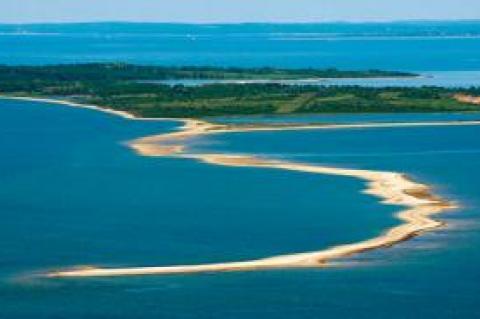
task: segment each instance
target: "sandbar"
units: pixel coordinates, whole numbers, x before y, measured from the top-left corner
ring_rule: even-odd
[[[178,131],[140,138],[130,142],[129,146],[140,155],[154,157],[168,156],[195,160],[210,164],[234,167],[251,167],[275,169],[308,173],[334,175],[359,179],[365,182],[364,193],[377,197],[384,204],[404,207],[395,215],[403,223],[386,230],[380,235],[363,241],[336,246],[320,250],[275,256],[252,260],[202,264],[147,267],[103,268],[92,266],[53,271],[43,274],[50,278],[95,277],[104,277],[146,275],[159,275],[233,271],[248,271],[285,268],[309,268],[324,267],[344,257],[384,247],[389,247],[423,233],[443,227],[444,223],[435,219],[434,215],[450,210],[458,208],[457,204],[435,195],[429,186],[414,181],[404,174],[397,172],[366,170],[332,167],[303,163],[261,158],[254,155],[243,155],[218,153],[189,153],[185,141],[198,136],[237,132],[338,129],[386,128],[405,127],[428,127],[480,125],[480,121],[407,122],[399,123],[318,124],[246,125],[232,125],[211,123],[195,119],[145,119],[136,117],[126,112],[101,107],[51,99],[7,96],[4,98],[53,103],[75,107],[80,107],[109,113],[131,120],[166,120],[183,121],[184,125]],[[465,96],[456,96],[460,100],[471,103],[480,103],[475,97]]]
[[[87,268],[55,271],[48,273],[47,277],[103,277],[145,275],[159,275],[235,271],[248,271],[285,268],[327,267],[332,262],[344,257],[370,250],[391,246],[428,231],[441,227],[445,224],[432,218],[436,214],[457,208],[456,204],[441,198],[433,193],[429,186],[412,181],[405,174],[394,172],[351,169],[325,166],[261,158],[251,155],[187,153],[184,143],[186,139],[202,135],[233,132],[245,132],[271,130],[300,129],[333,129],[434,126],[461,125],[480,125],[479,121],[460,122],[456,121],[448,122],[382,123],[326,125],[297,125],[277,127],[255,126],[233,126],[209,123],[204,121],[188,119],[180,131],[142,138],[132,141],[129,145],[139,154],[145,156],[174,156],[202,161],[209,164],[236,167],[253,167],[342,176],[355,178],[365,181],[364,193],[378,197],[383,204],[396,205],[404,207],[396,216],[403,223],[387,230],[379,236],[359,242],[337,246],[316,251],[288,254],[252,260],[190,265],[182,265],[151,267],[104,268],[91,267]],[[169,145],[171,153],[165,151],[164,145]]]

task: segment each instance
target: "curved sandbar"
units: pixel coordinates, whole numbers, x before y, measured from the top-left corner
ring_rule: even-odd
[[[243,126],[215,124],[196,120],[185,120],[185,124],[180,131],[137,139],[129,144],[138,153],[145,156],[174,156],[199,160],[211,164],[238,167],[255,167],[351,177],[364,180],[367,186],[364,192],[380,198],[382,203],[387,204],[405,206],[396,216],[404,223],[388,230],[380,236],[356,243],[342,245],[317,251],[289,254],[254,260],[206,264],[150,267],[108,268],[88,268],[49,272],[47,277],[92,277],[142,275],[157,275],[231,271],[246,271],[283,268],[323,267],[330,261],[361,252],[394,245],[421,233],[441,227],[443,223],[435,220],[432,216],[447,210],[457,208],[455,204],[442,199],[434,195],[428,186],[414,182],[403,174],[394,172],[348,169],[285,161],[264,159],[253,156],[222,154],[192,154],[186,153],[184,141],[189,138],[206,134],[271,130],[327,129],[389,127],[404,127],[462,125],[480,125],[480,121],[459,122],[387,123],[325,125],[259,126],[255,125]]]
[[[367,181],[368,186],[365,192],[381,198],[383,203],[407,206],[408,208],[400,212],[397,217],[405,223],[387,231],[383,235],[361,242],[338,246],[324,250],[302,253],[277,256],[262,259],[240,262],[230,262],[209,264],[156,267],[124,268],[90,268],[51,272],[47,277],[91,277],[114,276],[143,275],[158,275],[185,273],[232,271],[246,271],[266,269],[285,268],[320,267],[325,265],[329,261],[361,252],[391,245],[408,239],[422,232],[441,227],[442,223],[430,217],[445,210],[455,208],[454,204],[446,202],[432,195],[428,187],[411,181],[405,176],[399,173],[358,170],[353,170],[287,162],[265,160],[247,156],[237,156],[217,154],[206,154],[187,157],[196,158],[205,162],[220,165],[258,167],[264,167],[321,174],[329,174],[355,177]]]
[[[128,145],[139,154],[145,156],[173,156],[193,159],[212,164],[236,167],[255,167],[303,172],[315,174],[324,174],[344,176],[360,179],[367,183],[364,193],[379,197],[382,203],[407,207],[396,215],[404,223],[386,231],[377,237],[360,242],[342,245],[317,251],[275,256],[267,258],[246,261],[191,265],[150,267],[108,268],[90,267],[46,273],[46,277],[90,277],[148,275],[232,271],[246,271],[281,268],[323,267],[330,261],[361,252],[394,245],[422,233],[441,227],[444,224],[433,219],[433,215],[456,208],[455,204],[434,195],[428,186],[410,180],[406,175],[394,172],[348,169],[293,162],[266,159],[250,156],[223,154],[187,154],[184,140],[197,136],[220,133],[284,130],[335,129],[370,128],[480,125],[480,121],[411,122],[407,123],[324,124],[286,125],[232,125],[216,124],[190,119],[183,119],[184,125],[180,131],[141,138],[133,141]],[[15,98],[18,99],[54,103],[76,107],[82,107],[109,113],[135,120],[166,120],[164,119],[142,119],[125,112],[63,101],[31,98]]]

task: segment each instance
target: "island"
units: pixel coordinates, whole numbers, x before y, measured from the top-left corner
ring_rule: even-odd
[[[378,88],[355,86],[328,86],[273,83],[267,80],[294,80],[340,78],[370,78],[413,77],[418,75],[413,73],[381,70],[351,71],[332,69],[227,68],[213,67],[173,67],[136,65],[121,63],[88,63],[83,64],[48,65],[42,66],[0,66],[0,94],[13,97],[51,98],[77,103],[94,105],[126,112],[139,117],[160,118],[199,118],[211,116],[273,114],[330,113],[361,112],[434,112],[457,111],[478,111],[478,104],[467,97],[480,95],[480,88],[462,89],[454,89],[435,87],[386,87]],[[216,83],[195,86],[162,84],[161,80],[260,80],[268,82]]]

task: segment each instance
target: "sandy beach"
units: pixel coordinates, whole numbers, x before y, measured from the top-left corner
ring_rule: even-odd
[[[434,219],[434,215],[457,208],[457,205],[435,195],[429,186],[413,181],[404,174],[396,172],[348,169],[262,158],[251,155],[189,153],[185,143],[190,138],[212,134],[223,134],[234,132],[301,130],[383,128],[407,127],[480,125],[480,121],[411,122],[399,123],[320,124],[252,125],[236,125],[216,124],[194,119],[173,120],[185,123],[179,130],[171,133],[149,136],[131,141],[128,145],[140,155],[153,157],[170,156],[195,160],[210,164],[234,167],[253,167],[274,169],[349,177],[359,179],[365,182],[364,193],[379,198],[380,203],[402,207],[396,216],[403,224],[386,230],[378,236],[364,241],[347,244],[316,251],[296,253],[253,260],[207,264],[152,267],[107,268],[87,267],[55,271],[44,274],[48,277],[89,277],[147,275],[160,275],[184,273],[235,271],[248,271],[264,269],[313,267],[324,267],[341,258],[366,251],[391,246],[428,231],[442,227],[443,223]],[[117,115],[130,120],[170,120],[168,119],[141,119],[125,112],[57,100],[30,98],[13,98],[23,100],[53,103],[75,107],[80,107]]]
[[[50,272],[47,277],[92,277],[142,275],[160,275],[184,273],[214,272],[227,271],[246,271],[281,268],[323,267],[328,266],[328,262],[357,253],[370,250],[393,245],[426,231],[432,230],[442,226],[441,222],[435,220],[431,217],[446,210],[457,208],[455,204],[447,202],[433,195],[427,186],[413,182],[403,175],[397,173],[360,170],[353,170],[294,163],[259,159],[254,157],[213,154],[188,156],[211,164],[231,166],[265,167],[318,174],[349,176],[365,180],[367,186],[365,193],[379,197],[384,204],[400,205],[407,207],[396,216],[404,223],[388,230],[380,236],[361,242],[343,245],[317,251],[276,256],[262,259],[239,262],[230,262],[209,264],[156,267],[122,268],[89,268]]]
[[[166,120],[171,121],[175,121],[178,119],[162,118],[150,118],[138,117],[128,112],[114,109],[106,107],[100,107],[95,105],[91,105],[79,103],[71,101],[55,99],[51,98],[41,98],[31,97],[2,95],[0,95],[0,99],[6,99],[22,101],[38,102],[55,104],[65,106],[77,108],[87,109],[100,112],[109,114],[121,117],[128,120],[145,121],[162,121]]]
[[[47,277],[92,277],[142,275],[162,275],[184,273],[217,272],[226,271],[250,271],[264,269],[318,267],[325,267],[341,258],[366,251],[391,246],[423,233],[443,226],[442,222],[435,220],[433,216],[445,211],[457,208],[456,204],[435,196],[429,186],[412,181],[404,174],[393,172],[349,169],[259,158],[254,156],[226,154],[189,154],[184,144],[186,139],[203,135],[236,132],[245,132],[275,130],[332,129],[404,127],[466,125],[480,125],[480,121],[455,122],[372,123],[362,124],[318,125],[299,125],[270,127],[257,125],[243,126],[235,126],[209,123],[204,121],[188,119],[184,121],[184,125],[180,131],[142,138],[131,142],[130,146],[139,154],[145,156],[173,156],[201,161],[209,164],[236,167],[254,167],[275,169],[350,177],[365,181],[365,194],[378,197],[383,204],[396,205],[404,207],[396,216],[403,224],[387,230],[378,236],[364,241],[332,247],[323,250],[276,256],[253,260],[206,264],[150,267],[110,268],[97,268],[93,267],[49,272]]]

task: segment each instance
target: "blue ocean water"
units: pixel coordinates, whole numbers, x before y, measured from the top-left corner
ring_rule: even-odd
[[[478,55],[480,48],[480,22],[474,21],[468,23],[447,23],[359,24],[300,25],[208,25],[116,24],[29,25],[0,26],[0,64],[46,64],[106,61],[169,65],[263,66],[290,67],[310,67],[350,69],[376,69],[419,71],[480,71],[480,59]]]
[[[479,173],[480,154],[479,127],[444,127],[281,132],[217,135],[199,139],[192,150],[259,154],[264,156],[343,167],[404,171],[419,181],[433,185],[436,192],[459,203],[462,208],[439,217],[451,226],[389,249],[352,257],[355,267],[310,270],[291,270],[174,276],[69,280],[44,280],[31,275],[53,268],[83,265],[122,266],[183,264],[248,259],[283,253],[305,251],[368,238],[399,222],[393,217],[399,207],[379,205],[377,199],[361,194],[362,182],[347,178],[248,168],[217,167],[185,159],[139,157],[124,144],[134,138],[179,129],[177,121],[150,122],[130,121],[103,113],[51,104],[0,100],[0,318],[331,318],[474,318],[480,316],[478,297],[480,290]],[[230,35],[231,29],[207,37],[205,29],[197,36],[176,30],[173,35],[79,30],[86,27],[75,26],[72,31],[44,30],[0,35],[0,64],[34,64],[91,61],[123,61],[140,63],[240,65],[309,66],[444,71],[479,71],[480,39],[465,36],[466,28],[443,37],[416,37],[400,32],[349,38],[306,34],[281,29],[282,34]],[[426,121],[480,119],[477,113],[463,114],[384,114],[233,118],[215,119],[230,122],[281,121],[337,123],[395,121]]]
[[[97,112],[39,103],[2,100],[0,110],[2,145],[0,203],[2,209],[0,309],[4,318],[49,318],[66,315],[75,319],[86,316],[147,318],[152,316],[213,318],[261,315],[267,317],[309,317],[318,312],[327,317],[348,316],[348,309],[355,309],[357,318],[382,317],[386,310],[397,307],[398,319],[419,314],[437,318],[478,314],[476,303],[479,254],[473,243],[478,242],[478,162],[480,158],[479,127],[368,129],[328,131],[257,133],[218,135],[199,142],[200,150],[261,154],[269,157],[347,167],[403,171],[424,182],[434,185],[438,192],[463,204],[462,209],[442,216],[452,227],[391,249],[353,258],[359,265],[352,268],[185,276],[53,281],[32,278],[31,273],[57,267],[87,264],[110,266],[175,264],[244,259],[319,248],[370,237],[397,223],[393,218],[396,207],[378,205],[375,199],[359,193],[363,186],[360,182],[346,178],[319,176],[270,170],[215,167],[186,160],[138,157],[123,142],[136,137],[174,130],[177,124],[169,122],[133,122]],[[430,305],[439,300],[444,304],[440,311]],[[420,310],[407,307],[411,303],[423,305]],[[446,283],[443,278],[449,274],[453,278]]]

